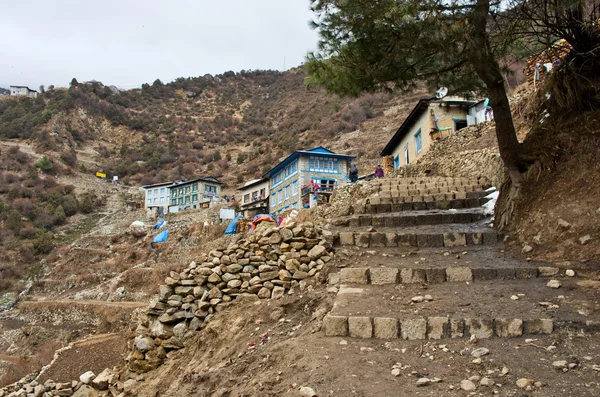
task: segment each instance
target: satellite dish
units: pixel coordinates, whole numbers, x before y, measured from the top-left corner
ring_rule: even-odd
[[[448,88],[444,87],[441,87],[436,91],[435,96],[437,99],[441,99],[445,97],[448,93]]]

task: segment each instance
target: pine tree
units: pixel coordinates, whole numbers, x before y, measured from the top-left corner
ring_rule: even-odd
[[[319,52],[309,54],[306,67],[309,74],[307,85],[319,85],[334,93],[357,96],[361,93],[379,90],[409,90],[416,87],[419,81],[426,81],[432,87],[446,86],[454,93],[471,94],[478,91],[488,95],[493,108],[500,154],[514,181],[518,181],[525,165],[513,122],[501,67],[499,61],[509,52],[511,44],[504,32],[494,21],[494,17],[502,13],[502,2],[493,0],[476,0],[469,2],[458,0],[314,0],[311,7],[319,16],[313,24],[320,33]]]

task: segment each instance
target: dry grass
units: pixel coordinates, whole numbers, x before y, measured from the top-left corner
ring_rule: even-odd
[[[48,340],[36,351],[35,355],[26,355],[19,357],[13,362],[9,364],[5,373],[0,379],[0,387],[16,382],[26,375],[39,371],[43,366],[49,364],[54,357],[54,354],[56,350],[62,347],[60,341],[52,339],[54,340]]]

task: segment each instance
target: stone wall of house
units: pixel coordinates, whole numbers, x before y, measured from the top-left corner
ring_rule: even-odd
[[[493,122],[487,122],[464,128],[450,136],[439,141],[433,142],[429,151],[415,164],[410,164],[394,170],[387,176],[406,177],[433,176],[458,177],[473,177],[482,178],[495,186],[500,186],[504,178],[505,170],[495,139],[491,139],[495,135]],[[490,143],[486,147],[471,148],[476,141],[481,141],[485,134]]]
[[[310,283],[321,279],[321,270],[333,257],[334,233],[319,229],[313,223],[291,224],[281,228],[268,228],[251,233],[225,248],[214,250],[192,263],[182,272],[171,272],[160,287],[158,298],[150,303],[145,320],[138,327],[132,351],[127,360],[131,371],[143,373],[160,366],[168,352],[182,348],[184,339],[203,327],[213,316],[216,311],[221,311],[239,299],[277,299],[298,289],[303,289]]]

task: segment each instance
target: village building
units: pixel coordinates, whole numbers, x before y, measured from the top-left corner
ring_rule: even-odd
[[[428,151],[432,142],[453,134],[469,125],[477,124],[492,118],[491,108],[486,100],[478,101],[473,101],[457,97],[448,97],[441,99],[421,99],[414,108],[381,152],[380,155],[388,160],[383,163],[393,163],[393,169],[404,165],[414,163]]]
[[[171,194],[170,190],[170,186],[174,183],[172,182],[167,182],[149,185],[142,186],[145,192],[145,207],[152,210],[158,214],[165,214],[168,212],[168,208],[170,204],[170,198]]]
[[[270,199],[269,197],[270,213],[277,214],[290,209],[311,207],[317,204],[315,189],[316,184],[318,194],[326,196],[330,195],[334,188],[343,183],[349,181],[348,172],[351,160],[355,157],[347,155],[337,154],[323,147],[319,147],[308,150],[297,150],[262,176],[269,180]]]
[[[208,207],[220,201],[221,189],[222,182],[213,177],[202,177],[187,181],[177,182],[169,186],[170,190],[170,197],[169,212],[176,212],[187,209],[194,208]]]
[[[269,213],[269,198],[270,194],[269,185],[269,178],[262,178],[250,181],[246,183],[241,187],[237,189],[241,195],[241,204],[240,208],[244,217],[252,217],[259,214]]]
[[[38,91],[29,89],[27,86],[10,86],[10,95],[15,96],[30,96],[28,97],[36,98],[38,94]]]

